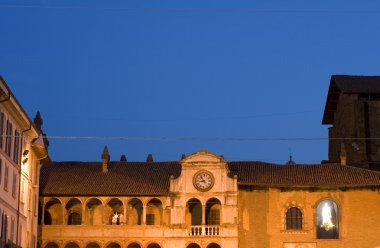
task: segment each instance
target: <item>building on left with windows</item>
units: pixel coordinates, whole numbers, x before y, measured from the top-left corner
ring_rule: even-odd
[[[39,170],[42,163],[49,161],[49,157],[47,151],[47,141],[41,129],[42,121],[39,112],[33,122],[28,116],[4,80],[0,75],[0,248],[5,247],[36,247],[37,239],[37,225],[39,181]]]

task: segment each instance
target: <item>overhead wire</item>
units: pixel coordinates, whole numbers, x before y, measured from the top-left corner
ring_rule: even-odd
[[[219,8],[221,9],[209,8],[144,8],[107,7],[87,6],[62,6],[58,5],[56,6],[52,5],[12,4],[0,4],[0,8],[24,8],[47,9],[76,10],[98,10],[111,11],[136,12],[166,13],[249,13],[289,13],[322,14],[334,14],[338,13],[347,14],[376,14],[380,13],[380,10],[372,9],[374,10],[362,9],[364,10],[324,9],[298,9],[300,10],[292,9],[255,9],[251,8],[239,9],[227,9]]]
[[[252,141],[256,142],[265,141],[314,141],[339,140],[353,140],[357,141],[374,140],[380,140],[380,137],[367,137],[369,138],[361,137],[342,137],[338,138],[320,137],[201,137],[203,136],[195,137],[167,137],[163,136],[159,137],[150,136],[142,137],[120,136],[75,136],[53,135],[46,135],[45,138],[50,139],[80,140],[115,140],[138,141],[236,141],[247,142]],[[14,137],[14,135],[0,135],[4,137]]]

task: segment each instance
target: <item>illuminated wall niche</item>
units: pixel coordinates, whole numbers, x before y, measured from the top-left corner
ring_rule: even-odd
[[[317,215],[316,225],[317,235],[317,239],[338,239],[339,237],[339,210],[337,205],[334,201],[330,200],[323,200],[318,204],[317,208],[317,212],[316,217]]]

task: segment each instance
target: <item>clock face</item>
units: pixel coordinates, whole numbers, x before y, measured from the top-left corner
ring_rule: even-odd
[[[214,183],[214,178],[212,174],[210,172],[206,171],[199,171],[201,172],[197,172],[194,176],[193,181],[194,186],[200,191],[207,191],[211,189],[213,187]]]

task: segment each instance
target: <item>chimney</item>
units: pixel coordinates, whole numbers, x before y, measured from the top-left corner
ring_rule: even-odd
[[[33,121],[34,121],[34,123],[35,127],[39,130],[37,131],[41,131],[41,128],[43,124],[43,120],[39,111],[37,111],[36,115]]]
[[[345,145],[344,143],[341,143],[340,158],[341,165],[347,165],[347,156],[346,152]]]
[[[182,154],[181,159],[182,160],[186,158],[186,155],[184,154]]]
[[[121,161],[127,162],[127,159],[125,154],[122,154],[120,160]]]
[[[108,168],[110,161],[110,157],[109,153],[108,148],[109,147],[105,146],[101,157],[102,159],[102,172],[104,173],[108,172]]]
[[[148,163],[153,163],[153,158],[152,154],[148,154],[146,161]]]

